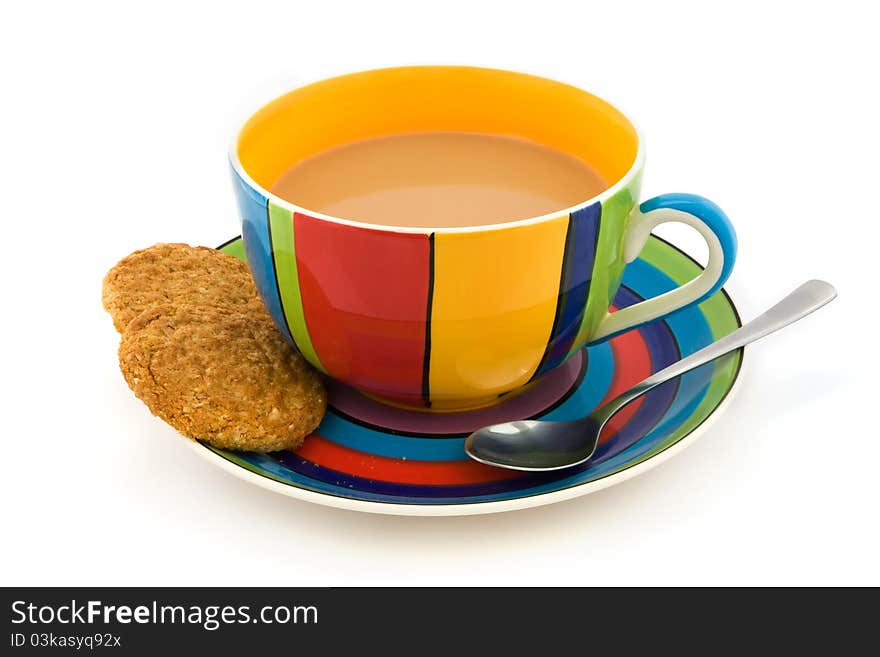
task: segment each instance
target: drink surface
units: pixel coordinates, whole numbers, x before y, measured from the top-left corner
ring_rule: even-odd
[[[564,152],[521,138],[499,135],[462,132],[417,132],[385,136],[354,142],[325,151],[299,162],[283,173],[270,188],[273,193],[304,208],[344,219],[387,226],[428,227],[461,227],[505,223],[553,213],[587,200],[609,187],[599,174],[585,162]]]

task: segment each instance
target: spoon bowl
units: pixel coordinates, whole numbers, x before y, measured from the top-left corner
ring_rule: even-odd
[[[471,458],[485,464],[527,471],[541,471],[561,469],[574,466],[589,460],[595,450],[602,428],[592,416],[588,416],[581,421],[569,422],[524,420],[494,425],[481,429],[470,436],[466,444],[466,450]],[[595,436],[595,441],[585,440],[586,436]]]
[[[526,420],[512,421],[485,427],[471,434],[465,442],[465,451],[473,459],[482,463],[509,469],[529,471],[550,471],[574,466],[588,461],[593,455],[603,428],[611,417],[629,403],[661,384],[783,328],[797,321],[833,300],[838,295],[833,286],[824,281],[812,280],[803,284],[763,314],[724,337],[654,374],[592,412],[584,418],[572,421],[546,421]]]

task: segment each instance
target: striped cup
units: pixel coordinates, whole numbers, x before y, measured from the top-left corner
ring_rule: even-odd
[[[735,232],[723,211],[703,197],[669,193],[638,204],[644,154],[638,130],[620,111],[591,93],[551,80],[513,72],[468,67],[424,66],[375,70],[338,77],[299,88],[270,102],[248,119],[235,138],[230,154],[248,261],[265,304],[282,333],[320,371],[386,402],[439,411],[478,408],[531,383],[585,346],[703,300],[718,291],[730,274],[736,254]],[[302,208],[267,191],[280,174],[305,157],[354,140],[402,132],[443,130],[517,135],[580,157],[596,169],[611,185],[603,193],[557,213],[508,223],[460,228],[383,227],[329,216]],[[701,233],[709,247],[709,264],[698,277],[674,290],[613,313],[608,311],[627,263],[636,258],[654,226],[671,221],[686,223]]]

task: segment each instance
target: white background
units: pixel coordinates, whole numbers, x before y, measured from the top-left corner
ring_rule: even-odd
[[[877,333],[878,201],[878,39],[868,3],[700,3],[568,2],[250,2],[189,4],[6,3],[0,13],[0,160],[3,288],[2,437],[0,584],[184,585],[545,584],[880,584],[878,525]],[[728,411],[698,443],[653,471],[600,493],[550,507],[483,517],[413,518],[374,516],[309,505],[246,484],[205,462],[130,393],[116,365],[117,335],[99,300],[103,273],[129,251],[163,240],[215,245],[239,232],[225,150],[238,121],[263,101],[304,82],[353,70],[412,63],[463,63],[524,70],[576,83],[618,104],[636,118],[649,143],[644,195],[685,190],[710,197],[726,209],[739,231],[740,257],[728,287],[747,320],[808,277],[825,277],[841,291],[834,305],[748,350],[743,385]],[[698,257],[706,248],[686,230],[665,233]]]

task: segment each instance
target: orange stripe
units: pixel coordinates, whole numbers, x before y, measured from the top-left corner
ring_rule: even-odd
[[[311,435],[296,452],[301,457],[324,467],[364,478],[404,484],[444,485],[471,484],[520,478],[522,474],[485,465],[472,461],[415,461],[377,456],[351,449],[332,442],[318,435]]]

